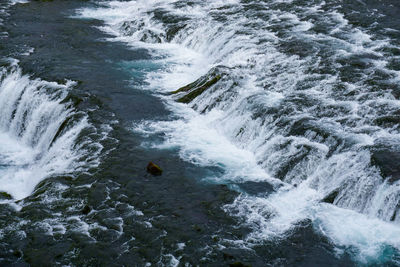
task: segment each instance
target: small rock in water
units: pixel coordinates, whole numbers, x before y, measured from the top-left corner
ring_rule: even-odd
[[[13,253],[14,256],[18,258],[21,258],[22,256],[22,252],[18,250],[14,250]]]
[[[200,226],[196,225],[194,225],[193,228],[195,231],[200,232],[202,231],[202,228]]]
[[[148,166],[147,164],[147,172],[151,173],[153,175],[157,176],[162,174],[162,169],[157,165],[152,162],[149,162]]]
[[[82,213],[85,215],[89,214],[91,210],[91,208],[87,205],[86,204],[82,210]]]

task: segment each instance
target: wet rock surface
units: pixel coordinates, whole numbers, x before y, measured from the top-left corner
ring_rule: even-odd
[[[371,158],[371,162],[381,170],[382,176],[388,179],[389,183],[392,183],[400,179],[400,150],[395,149],[398,147],[387,148],[383,147],[380,149],[376,149],[372,151]]]
[[[204,92],[216,84],[222,78],[228,74],[228,68],[221,66],[212,69],[205,75],[192,83],[180,88],[175,91],[171,92],[171,94],[178,94],[177,101],[183,103],[189,103]]]
[[[159,176],[162,175],[163,170],[157,165],[155,163],[151,162],[150,161],[146,168],[148,173],[149,173],[155,176]]]

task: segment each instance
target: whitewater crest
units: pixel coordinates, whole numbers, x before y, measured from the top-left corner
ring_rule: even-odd
[[[392,235],[381,236],[381,228],[393,233],[398,233],[400,198],[400,170],[397,163],[400,158],[399,112],[400,72],[397,67],[399,44],[389,37],[395,30],[377,26],[382,18],[366,5],[355,4],[358,11],[375,20],[367,25],[355,22],[352,13],[338,5],[319,0],[307,3],[296,1],[191,1],[187,3],[172,0],[104,2],[96,9],[79,10],[80,16],[100,19],[106,22],[101,29],[115,36],[111,41],[123,41],[135,48],[146,48],[153,52],[160,67],[155,71],[146,72],[149,89],[168,94],[168,106],[182,116],[182,121],[145,123],[134,127],[145,134],[155,131],[166,133],[167,144],[182,147],[182,157],[197,164],[227,166],[227,170],[255,170],[259,180],[277,180],[274,193],[267,192],[254,196],[245,193],[232,204],[225,207],[226,211],[238,216],[255,229],[248,239],[253,242],[285,234],[300,221],[311,219],[316,229],[327,235],[334,243],[344,247],[355,247],[362,261],[379,258],[385,246],[400,248],[400,241]],[[221,175],[219,181],[241,183],[251,179],[255,181],[254,174]],[[350,229],[356,230],[358,226],[348,221],[356,215],[358,224],[369,226],[359,228],[357,238],[346,238],[339,232]],[[230,141],[236,148],[226,147],[228,154],[215,150]],[[257,168],[247,168],[255,164],[263,169],[264,174]],[[232,153],[245,157],[241,162]],[[188,112],[187,107],[194,109],[195,113]]]
[[[83,132],[90,133],[93,128],[88,121],[87,115],[74,109],[74,103],[70,97],[70,91],[77,84],[72,81],[67,81],[63,84],[31,78],[27,75],[23,75],[15,61],[11,66],[2,68],[0,74],[0,190],[9,193],[14,199],[21,199],[30,195],[38,183],[48,177],[56,175],[72,175],[78,172],[83,172],[97,164],[97,157],[101,150],[100,146],[95,144],[88,136],[84,136]]]

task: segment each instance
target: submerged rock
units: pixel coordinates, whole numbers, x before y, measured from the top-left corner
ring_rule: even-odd
[[[18,258],[21,258],[22,256],[22,252],[19,250],[14,250],[13,253],[14,256]]]
[[[81,212],[85,215],[89,214],[92,209],[87,205],[85,205]]]
[[[162,174],[162,169],[157,165],[152,162],[149,162],[148,166],[147,164],[147,172],[148,172],[153,175],[158,176]]]
[[[195,98],[214,85],[226,74],[227,76],[226,67],[219,66],[212,69],[205,75],[200,78],[194,82],[189,84],[174,91],[170,94],[184,94],[181,96],[175,101],[183,103],[189,103],[195,99]]]
[[[198,232],[202,232],[204,230],[198,225],[193,225],[193,229]]]
[[[267,182],[260,182],[248,181],[240,184],[240,188],[248,194],[255,195],[262,195],[269,194],[274,192],[274,186]]]
[[[235,257],[234,256],[227,253],[223,253],[223,256],[224,260],[233,260]]]

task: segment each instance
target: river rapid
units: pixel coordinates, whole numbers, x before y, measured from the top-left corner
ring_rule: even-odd
[[[251,0],[207,1],[159,0],[101,1],[7,1],[0,6],[0,260],[4,265],[39,266],[227,266],[234,263],[255,266],[400,266],[400,123],[400,5],[395,1],[311,1]],[[154,161],[163,168],[163,176],[153,176],[145,172],[148,161]]]

